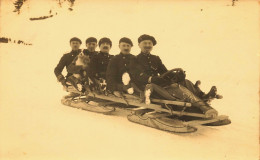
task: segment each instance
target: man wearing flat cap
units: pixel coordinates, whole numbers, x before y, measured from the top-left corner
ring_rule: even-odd
[[[152,83],[162,87],[164,87],[171,84],[171,81],[161,77],[161,75],[162,75],[168,71],[164,64],[162,62],[159,56],[154,55],[150,53],[157,42],[156,41],[154,37],[149,35],[143,34],[145,35],[141,35],[138,39],[139,46],[141,50],[141,52],[137,57],[137,63],[135,72],[134,76],[137,86],[143,90],[147,83],[148,84]],[[179,68],[178,67],[179,75],[178,80],[177,82],[181,84],[192,92],[199,97],[203,99],[207,99],[209,97],[219,96],[221,95],[216,95],[216,88],[214,85],[208,94],[206,94],[200,90],[198,86],[199,80],[195,85],[190,81],[186,79],[185,78],[185,74],[183,70]],[[160,93],[163,97],[169,97],[169,95],[165,90],[158,88],[157,88]]]
[[[83,53],[88,56],[89,56],[90,59],[93,59],[91,58],[99,52],[96,51],[97,45],[97,39],[94,37],[90,37],[86,39],[86,49],[83,50]]]
[[[133,45],[132,41],[128,38],[124,37],[120,39],[119,42],[120,53],[114,56],[109,63],[108,66],[106,74],[107,86],[107,88],[110,92],[119,97],[121,92],[126,91],[123,84],[122,79],[123,74],[128,74],[131,78],[130,73],[131,67],[131,63],[134,59],[135,61],[135,56],[130,53]]]
[[[153,36],[148,35],[144,34],[145,35],[141,35],[138,39],[138,43],[140,50],[141,48],[141,53],[137,55],[136,60],[137,58],[138,70],[138,75],[136,75],[137,81],[138,86],[142,89],[144,89],[144,86],[148,83],[154,83],[159,85],[162,86],[168,82],[162,78],[158,77],[168,71],[164,64],[162,62],[159,56],[154,55],[150,53],[155,45],[157,44],[157,42]]]
[[[103,78],[101,79],[106,79],[106,73],[107,67],[109,62],[113,56],[114,55],[110,55],[109,52],[112,46],[112,42],[109,38],[103,37],[105,38],[101,38],[98,43],[100,50],[100,52],[92,57],[90,64],[90,67],[93,78],[94,76],[97,79]]]
[[[74,37],[70,39],[70,45],[72,49],[71,52],[64,54],[61,58],[59,62],[56,67],[55,66],[54,72],[56,76],[58,81],[66,88],[67,86],[66,82],[66,78],[70,76],[71,74],[69,71],[65,78],[62,74],[62,72],[65,66],[68,72],[68,66],[72,63],[72,62],[74,59],[81,51],[79,48],[82,43],[80,39],[76,37]]]

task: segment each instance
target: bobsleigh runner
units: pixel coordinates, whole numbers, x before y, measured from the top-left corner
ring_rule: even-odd
[[[106,114],[107,115],[112,114],[118,110],[125,110],[129,111],[127,117],[129,121],[133,122],[154,128],[170,132],[181,133],[186,133],[193,132],[197,131],[197,125],[217,126],[230,124],[231,122],[228,116],[222,115],[218,115],[218,112],[207,103],[206,103],[196,96],[186,88],[181,85],[177,83],[170,86],[174,88],[174,95],[180,95],[178,99],[174,101],[161,99],[150,98],[151,103],[149,104],[144,103],[142,99],[138,96],[127,94],[125,94],[121,97],[117,97],[112,94],[88,94],[86,95],[78,91],[74,86],[68,86],[67,91],[74,93],[78,93],[79,96],[74,97],[70,97],[66,96],[62,98],[61,103],[67,106],[89,111]]]

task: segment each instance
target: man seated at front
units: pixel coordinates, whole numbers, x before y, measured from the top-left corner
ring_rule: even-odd
[[[164,64],[162,62],[159,56],[151,54],[151,52],[153,48],[156,44],[157,42],[153,36],[148,35],[144,34],[145,35],[141,35],[138,39],[138,43],[141,50],[141,52],[137,57],[137,63],[136,68],[134,71],[134,75],[133,73],[136,83],[140,89],[144,89],[147,84],[152,83],[157,85],[163,87],[167,86],[171,84],[171,81],[161,77],[162,75],[168,71]],[[178,83],[181,84],[189,90],[195,95],[201,98],[206,100],[210,97],[214,97],[223,98],[216,94],[216,88],[214,85],[208,94],[206,94],[200,90],[200,88],[196,85],[195,85],[190,81],[186,79],[185,80],[185,75],[182,69],[178,69],[179,72],[183,74],[181,79],[179,79]],[[167,91],[162,88],[157,88],[157,90],[160,94],[162,96],[165,98],[169,99],[169,97],[171,97]]]

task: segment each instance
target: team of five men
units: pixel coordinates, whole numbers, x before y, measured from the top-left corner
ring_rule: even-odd
[[[161,76],[169,71],[162,62],[159,56],[151,54],[152,49],[157,43],[154,37],[149,35],[143,34],[138,39],[138,45],[141,51],[137,56],[131,54],[131,49],[133,45],[132,41],[128,38],[124,37],[119,40],[120,53],[114,56],[109,53],[112,46],[112,41],[108,38],[104,37],[97,41],[97,39],[93,37],[87,38],[86,43],[86,49],[80,51],[80,46],[82,43],[81,39],[75,37],[69,40],[72,51],[62,56],[54,71],[55,74],[58,80],[64,87],[68,87],[67,81],[71,75],[76,75],[78,74],[84,76],[83,72],[85,71],[85,76],[88,75],[92,81],[96,82],[101,79],[106,81],[106,91],[120,98],[122,92],[127,92],[127,90],[122,79],[123,74],[128,73],[135,92],[139,92],[139,96],[143,94],[148,85],[152,84],[155,88],[160,98],[173,100],[175,98],[166,91],[163,87],[169,86],[172,82]],[[182,69],[178,68],[177,71],[182,74],[175,75],[176,81],[177,82],[185,87],[193,93],[193,94],[206,101],[211,97],[216,98],[223,98],[219,95],[217,95],[215,86],[213,86],[207,95],[199,89],[200,80],[194,84],[185,78],[185,73]],[[82,54],[89,57],[88,64],[86,67],[83,63],[77,63],[77,58]],[[61,73],[66,66],[68,73],[65,77]],[[98,45],[100,49],[100,52],[95,51]]]

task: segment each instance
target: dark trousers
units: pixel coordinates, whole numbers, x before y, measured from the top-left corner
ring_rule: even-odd
[[[200,98],[202,98],[202,97],[204,94],[205,93],[201,91],[200,88],[196,87],[190,80],[184,79],[186,80],[179,83],[180,84],[185,87],[195,95]]]
[[[151,83],[153,84],[150,84],[146,85],[146,89],[151,89],[152,95],[155,98],[161,98],[169,100],[173,100],[182,99],[183,97],[183,93],[182,93],[174,87],[178,84],[173,84],[166,87],[162,87],[158,85]],[[178,83],[186,88],[193,94],[197,97],[201,98],[204,93],[190,81],[189,80],[185,80],[185,81]],[[173,91],[174,90],[176,91]]]

